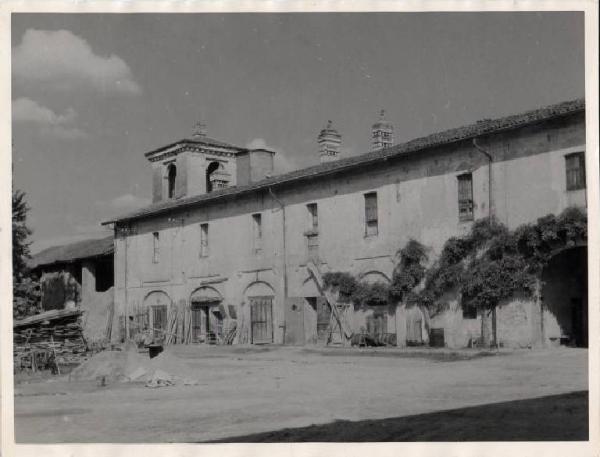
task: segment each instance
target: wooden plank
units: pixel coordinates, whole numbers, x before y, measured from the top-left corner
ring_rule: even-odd
[[[331,310],[342,330],[346,338],[350,338],[352,334],[352,330],[342,314],[341,314],[337,308],[337,303],[332,293],[325,288],[322,276],[316,265],[312,262],[307,262],[307,268],[313,277],[321,294],[325,297],[329,304]]]

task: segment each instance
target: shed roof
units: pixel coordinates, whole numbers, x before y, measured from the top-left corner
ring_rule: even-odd
[[[52,247],[46,249],[33,256],[30,262],[30,268],[37,268],[46,265],[74,262],[78,260],[112,254],[114,251],[113,235],[105,238],[99,239],[86,240],[70,244]]]
[[[248,185],[230,187],[213,192],[180,199],[160,202],[153,204],[117,218],[103,222],[103,225],[123,221],[129,221],[181,209],[201,203],[266,189],[291,182],[325,176],[341,171],[359,168],[370,164],[397,157],[408,156],[425,149],[470,139],[483,135],[514,129],[579,112],[585,112],[585,99],[577,99],[518,114],[496,119],[487,119],[473,124],[436,133],[388,148],[335,161],[322,163],[317,165],[264,179]]]
[[[15,320],[12,327],[17,328],[26,326],[39,324],[45,321],[51,321],[68,317],[81,315],[83,312],[79,309],[53,309],[35,315],[29,316],[23,319],[19,320]]]

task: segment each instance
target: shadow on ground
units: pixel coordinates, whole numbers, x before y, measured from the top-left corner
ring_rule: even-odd
[[[345,442],[440,441],[588,441],[588,391],[582,391],[566,394],[549,396],[532,399],[506,402],[402,417],[377,420],[350,421],[340,420],[328,424],[286,429],[269,432],[223,439],[214,442]]]

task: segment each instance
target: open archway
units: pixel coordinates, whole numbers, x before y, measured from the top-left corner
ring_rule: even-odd
[[[170,164],[167,169],[168,187],[167,193],[168,195],[169,200],[170,199],[174,198],[175,194],[176,179],[177,173],[176,165],[174,164]]]
[[[588,304],[587,281],[587,246],[580,246],[562,250],[556,253],[543,269],[542,278],[543,327],[546,341],[553,345],[563,345],[581,347],[588,347]]]
[[[223,337],[223,321],[226,316],[222,305],[223,297],[217,290],[209,286],[202,286],[192,292],[190,299],[190,303],[192,319],[192,343],[200,343],[215,344],[219,339]]]
[[[220,165],[220,163],[215,161],[210,163],[209,164],[206,169],[206,189],[207,193],[211,192],[216,189],[214,189],[212,177],[213,173],[219,169]]]
[[[375,270],[370,271],[363,272],[359,277],[359,281],[370,284],[378,283],[382,283],[388,285],[392,282],[390,279],[385,273]]]

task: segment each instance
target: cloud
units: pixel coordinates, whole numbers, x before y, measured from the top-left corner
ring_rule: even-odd
[[[276,174],[282,174],[299,168],[299,165],[292,158],[279,148],[269,146],[263,138],[254,138],[247,143],[245,147],[248,149],[265,149],[276,152],[274,159],[274,170]]]
[[[247,143],[246,146],[247,149],[269,149],[267,146],[266,141],[262,138],[254,138]]]
[[[12,71],[16,82],[25,82],[42,83],[51,88],[68,90],[75,86],[89,87],[102,92],[112,92],[124,94],[140,94],[141,88],[133,78],[131,70],[125,61],[114,54],[106,57],[95,54],[87,41],[67,30],[51,31],[28,29],[25,33],[20,44],[13,49],[12,58]]]
[[[276,174],[280,174],[295,170],[299,168],[297,164],[286,155],[282,153],[277,153],[274,158],[274,167]]]
[[[149,205],[151,203],[150,199],[136,196],[132,194],[124,194],[113,199],[107,202],[102,202],[101,205],[106,207],[112,210],[124,211],[136,209],[145,206]]]
[[[31,99],[22,97],[12,101],[12,120],[16,123],[28,123],[38,125],[40,134],[68,140],[82,138],[86,136],[85,132],[80,129],[73,126],[72,125],[77,117],[77,113],[73,108],[69,108],[62,114],[58,114],[44,106]]]
[[[100,239],[111,235],[111,230],[104,230],[102,231],[98,231],[91,233],[80,233],[69,235],[65,235],[37,240],[32,241],[31,252],[34,255],[47,248],[69,244],[81,241],[95,239]]]

